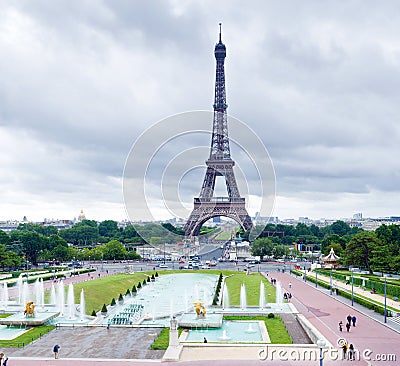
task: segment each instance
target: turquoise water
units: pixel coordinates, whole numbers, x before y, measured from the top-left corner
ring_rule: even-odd
[[[102,322],[105,324],[114,316],[123,317],[124,309],[130,304],[135,304],[143,306],[142,311],[142,315],[146,320],[140,324],[154,326],[161,324],[168,325],[170,317],[180,313],[194,310],[193,302],[200,301],[204,303],[206,307],[212,303],[213,298],[218,277],[217,275],[196,273],[179,273],[159,276],[155,282],[151,282],[140,289],[136,296],[129,297],[125,297],[124,305],[120,306],[118,305],[109,312],[109,316]],[[133,325],[138,322],[133,319],[128,319],[128,323],[132,320]]]
[[[197,329],[193,329],[189,330],[185,341],[192,342],[203,342],[205,336],[208,342],[240,342],[244,343],[259,342],[263,342],[263,338],[260,327],[259,322],[253,321],[223,321],[221,328]]]

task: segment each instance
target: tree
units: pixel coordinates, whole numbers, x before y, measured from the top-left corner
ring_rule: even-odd
[[[110,220],[105,220],[100,223],[98,227],[99,233],[99,235],[111,238],[112,237],[119,233],[118,224],[116,221]]]
[[[251,254],[254,256],[259,256],[261,261],[263,260],[264,256],[271,256],[273,251],[274,245],[271,239],[267,238],[258,238],[252,243],[251,248]]]
[[[328,255],[331,249],[332,247],[336,255],[337,255],[340,257],[341,257],[343,249],[341,245],[337,243],[333,242],[332,242],[328,245],[330,246],[326,246],[323,252],[323,253],[325,256]]]
[[[373,250],[377,248],[380,244],[379,240],[374,232],[363,232],[356,233],[348,243],[344,252],[344,261],[347,266],[353,265],[363,267],[367,269],[371,275],[372,271],[370,263],[370,258],[371,260]]]
[[[127,252],[123,244],[118,241],[113,239],[103,246],[103,251],[104,259],[110,260],[111,259],[125,259]]]
[[[342,248],[343,249],[346,247],[346,243],[345,239],[336,234],[331,234],[333,235],[326,236],[321,242],[321,252],[326,254],[327,248],[329,248],[328,252],[329,254],[330,247],[333,245],[339,244]],[[336,251],[334,247],[335,253],[339,255]]]
[[[0,230],[0,244],[9,245],[11,242],[10,236],[6,233],[4,231]]]
[[[71,258],[70,257],[69,254],[68,247],[60,244],[54,248],[52,252],[53,258],[62,261],[66,261]]]

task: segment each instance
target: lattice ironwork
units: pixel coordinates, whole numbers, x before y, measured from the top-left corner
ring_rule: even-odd
[[[253,226],[252,222],[245,207],[245,199],[240,196],[235,177],[233,168],[235,164],[231,157],[229,144],[227,111],[224,64],[226,53],[226,48],[222,41],[220,24],[219,42],[216,44],[214,53],[216,60],[216,76],[215,89],[213,125],[210,154],[209,158],[206,162],[207,168],[200,194],[198,198],[194,198],[194,208],[184,228],[186,236],[198,236],[201,227],[208,219],[218,216],[224,216],[232,219],[239,223],[244,230],[250,230]],[[216,176],[224,176],[226,185],[228,197],[213,197],[214,192]]]

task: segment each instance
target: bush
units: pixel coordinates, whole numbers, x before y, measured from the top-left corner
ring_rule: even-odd
[[[137,286],[137,287],[139,290],[142,286],[141,282],[139,282]]]
[[[152,274],[151,279],[151,280],[155,280],[155,278],[154,274]]]
[[[127,289],[126,294],[124,294],[128,296],[129,295],[130,297],[131,294],[130,289]]]
[[[157,271],[155,274],[155,277],[158,277],[159,276]]]
[[[142,283],[144,285],[148,284],[147,283],[145,278]]]
[[[93,308],[92,314],[91,312],[91,316],[97,316],[96,312]]]
[[[116,304],[115,298],[112,298],[110,305],[113,306],[117,305]]]
[[[274,313],[269,313],[267,317],[270,319],[274,318],[275,317]]]
[[[120,292],[119,296],[118,301],[123,301],[124,299],[123,300],[123,296]]]
[[[151,281],[150,277],[148,276],[146,281],[149,282]]]
[[[132,289],[132,293],[137,293],[137,289],[135,285],[133,285]]]
[[[108,312],[106,304],[103,304],[101,311],[101,313],[106,314]]]

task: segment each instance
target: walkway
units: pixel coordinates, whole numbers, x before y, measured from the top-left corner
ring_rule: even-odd
[[[293,277],[286,273],[278,273],[269,274],[277,279],[287,291],[292,293],[292,302],[295,306],[333,345],[337,345],[339,339],[344,338],[350,343],[354,344],[356,348],[362,352],[369,352],[365,350],[371,350],[371,359],[378,358],[382,355],[394,355],[397,361],[388,361],[382,362],[374,361],[370,363],[373,365],[399,365],[400,353],[398,346],[400,343],[400,335],[396,332],[370,316],[365,315],[365,308],[357,307],[352,307],[325,292],[315,288],[315,284],[310,284],[306,283],[297,277]],[[344,326],[344,332],[339,332],[338,325],[339,320],[346,324],[346,318],[349,314],[357,317],[356,327],[351,327],[349,334]],[[289,291],[289,282],[293,284]],[[360,361],[360,365],[368,363]],[[383,316],[380,316],[383,322]]]

